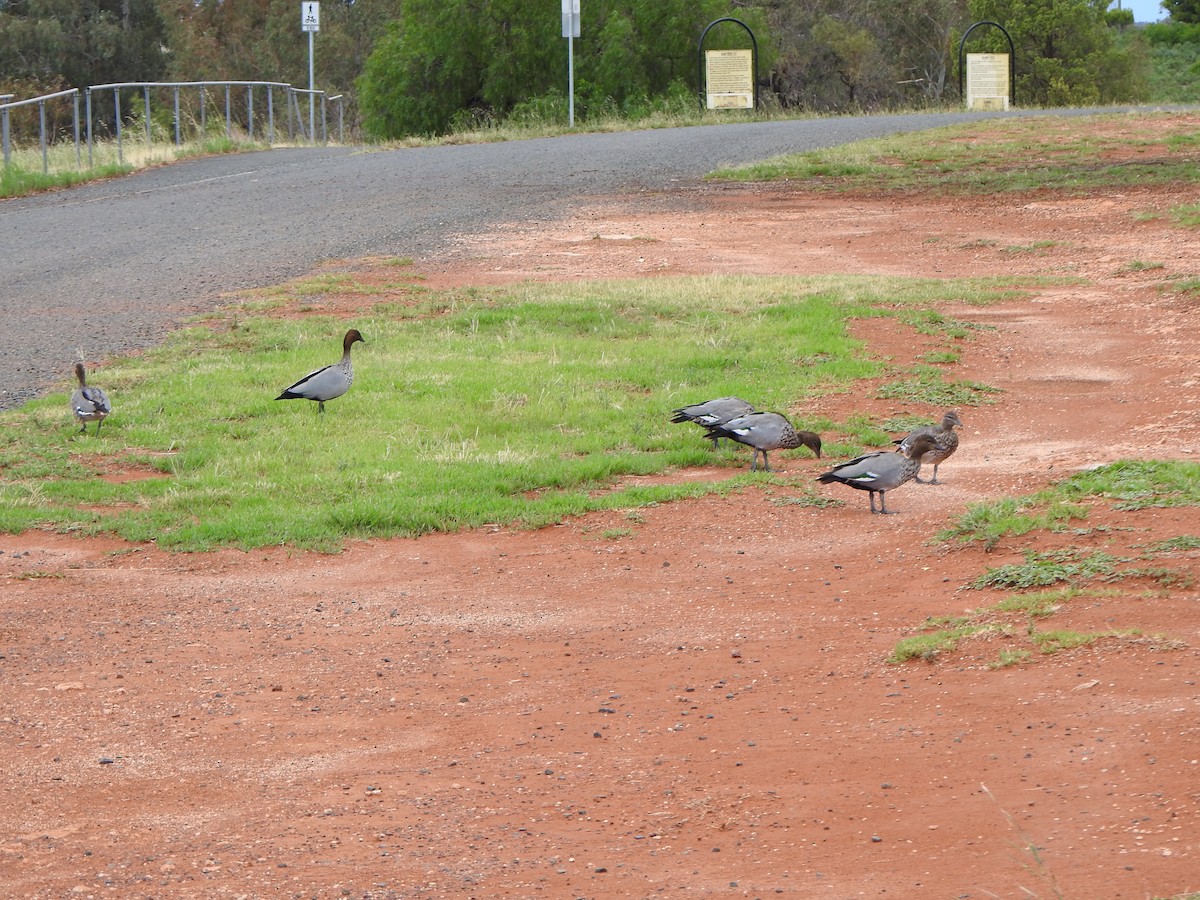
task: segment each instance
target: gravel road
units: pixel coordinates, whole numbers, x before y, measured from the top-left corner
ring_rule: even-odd
[[[448,252],[456,235],[475,233],[500,223],[553,220],[589,196],[628,196],[632,204],[681,202],[674,189],[698,184],[705,173],[719,166],[979,118],[982,114],[946,113],[720,125],[606,134],[586,134],[502,143],[392,150],[330,147],[273,150],[185,161],[115,180],[0,202],[0,259],[4,260],[0,306],[0,410],[64,383],[78,354],[90,362],[154,344],[187,316],[219,306],[224,292],[271,284],[303,274],[323,260],[376,254],[430,259]]]

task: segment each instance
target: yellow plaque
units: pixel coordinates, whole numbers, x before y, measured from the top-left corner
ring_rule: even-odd
[[[712,109],[730,109],[753,108],[754,89],[753,78],[753,55],[751,50],[706,50],[706,80],[707,108]]]

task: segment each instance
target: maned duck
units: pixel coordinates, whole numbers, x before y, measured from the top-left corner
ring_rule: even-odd
[[[711,400],[673,410],[672,423],[693,422],[705,428],[724,424],[734,418],[755,412],[753,406],[741,398],[731,396]],[[715,449],[720,438],[708,435]]]
[[[96,434],[98,435],[102,421],[111,411],[111,404],[105,391],[97,387],[89,387],[86,382],[86,375],[84,366],[81,362],[74,365],[74,372],[79,385],[71,397],[70,404],[75,418],[81,422],[80,433],[85,433],[87,421],[96,421]]]
[[[708,436],[714,439],[724,437],[754,448],[751,471],[756,471],[758,455],[762,454],[764,469],[769,472],[768,452],[773,450],[792,449],[804,446],[812,450],[817,458],[821,457],[821,439],[816,433],[795,430],[787,418],[781,414],[772,412],[757,412],[732,419],[722,424],[708,427]]]
[[[870,513],[876,513],[874,497],[877,492],[880,496],[880,513],[887,514],[885,493],[895,489],[914,477],[921,466],[921,459],[935,447],[935,439],[929,435],[918,435],[908,446],[903,454],[894,452],[878,451],[861,456],[836,466],[831,470],[819,476],[817,480],[822,483],[840,482],[856,489],[870,491]]]
[[[895,442],[899,447],[900,453],[906,453],[908,447],[917,436],[928,435],[934,438],[935,447],[924,456],[923,463],[932,463],[934,467],[932,480],[926,481],[919,477],[920,465],[914,478],[918,483],[941,484],[937,477],[938,465],[954,453],[959,446],[959,434],[954,430],[955,426],[962,427],[962,423],[956,410],[950,410],[945,413],[940,425],[928,425],[917,428],[904,438]]]
[[[349,329],[345,335],[343,342],[344,352],[339,362],[314,371],[299,380],[284,390],[276,399],[308,399],[318,402],[318,413],[324,413],[324,402],[341,396],[347,392],[353,382],[353,371],[351,361],[351,347],[354,342],[366,342],[357,329]]]

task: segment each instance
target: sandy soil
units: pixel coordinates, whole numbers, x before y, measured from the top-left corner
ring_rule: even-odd
[[[961,342],[954,376],[1003,388],[995,404],[963,409],[962,449],[941,467],[942,486],[907,485],[888,499],[895,516],[869,516],[865,495],[834,485],[821,490],[845,503],[820,510],[793,503],[786,481],[700,501],[592,516],[531,533],[504,529],[354,545],[338,556],[274,550],[171,555],[150,547],[37,533],[0,537],[0,743],[0,894],[7,897],[743,897],[1148,898],[1200,890],[1200,604],[1196,549],[1153,557],[1182,577],[1172,585],[1131,577],[1070,601],[1036,627],[1126,634],[996,669],[1001,651],[1031,648],[1023,626],[924,661],[888,664],[888,654],[927,619],[993,606],[1004,594],[966,587],[989,568],[1022,559],[1023,550],[1074,547],[1142,559],[1153,542],[1200,532],[1196,508],[1119,511],[1101,503],[1066,532],[1004,539],[994,550],[949,547],[930,538],[972,502],[1033,492],[1077,470],[1123,458],[1195,459],[1200,422],[1195,297],[1163,286],[1200,273],[1196,235],[1154,214],[1197,199],[1186,190],[1137,189],[1084,198],[1048,194],[981,201],[814,193],[792,188],[704,188],[679,209],[633,215],[619,201],[600,201],[571,221],[466,238],[450,260],[419,265],[430,285],[706,273],[866,273],[942,277],[1014,273],[1055,276],[1029,298],[990,308],[946,307],[945,314],[994,327]],[[934,339],[875,322],[855,326],[875,353],[905,365],[937,347]],[[872,386],[825,399],[816,413],[939,416],[941,411],[877,399]],[[802,451],[772,459],[800,485],[829,466]]]

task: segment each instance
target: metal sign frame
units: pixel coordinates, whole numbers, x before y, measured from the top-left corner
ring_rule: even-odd
[[[965,70],[963,52],[966,40],[973,30],[982,26],[990,26],[998,28],[1007,40],[1009,48],[1009,92],[1010,102],[1014,107],[1016,103],[1015,82],[1015,47],[1011,36],[1004,26],[994,21],[980,21],[971,25],[964,33],[960,41],[958,57],[959,67],[959,88],[960,100],[965,103],[964,82],[964,76]]]
[[[739,19],[731,17],[722,17],[708,24],[703,31],[698,42],[697,61],[697,76],[698,98],[701,108],[706,108],[706,80],[704,64],[704,41],[711,30],[719,24],[729,22],[737,25],[744,29],[750,38],[752,45],[753,92],[753,109],[757,110],[759,106],[759,78],[758,51],[757,42],[753,32],[748,25]]]

